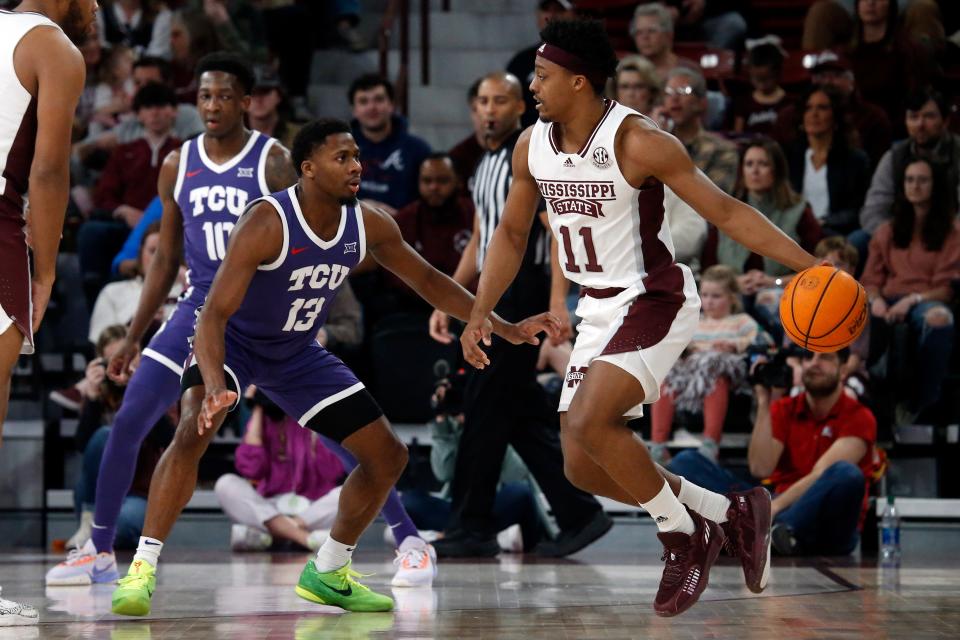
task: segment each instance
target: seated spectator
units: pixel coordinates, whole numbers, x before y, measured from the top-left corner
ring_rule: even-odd
[[[645,115],[653,114],[654,107],[660,103],[663,89],[663,81],[650,61],[642,56],[629,56],[622,59],[612,80],[608,95],[620,103]]]
[[[811,70],[811,79],[814,85],[830,87],[840,94],[844,105],[851,145],[864,150],[870,158],[872,169],[879,161],[883,153],[889,149],[892,135],[892,126],[886,113],[878,105],[865,101],[856,85],[855,77],[848,59],[841,53],[825,50],[816,55]],[[797,130],[795,126],[797,120],[796,105],[791,104],[784,107],[779,114],[777,131],[772,135],[783,145],[790,145],[796,140]]]
[[[767,478],[774,495],[772,503],[772,543],[775,551],[784,555],[839,555],[851,553],[857,545],[868,503],[868,488],[879,454],[875,448],[876,420],[868,408],[843,392],[842,366],[848,355],[847,349],[834,353],[816,353],[804,351],[802,357],[802,394],[783,398],[783,389],[754,386],[757,410],[748,450],[749,471],[755,479]],[[744,490],[756,481],[740,478],[692,450],[678,454],[669,465],[670,470],[709,490],[723,492]]]
[[[454,273],[469,242],[474,226],[474,207],[472,201],[458,191],[458,180],[449,155],[442,153],[432,153],[421,163],[419,179],[419,198],[399,211],[395,217],[404,240],[423,256],[426,261],[447,275]],[[431,313],[432,307],[420,299],[401,281],[391,274],[387,281],[400,293],[404,310]]]
[[[850,147],[845,109],[840,95],[832,89],[821,87],[812,87],[797,104],[803,105],[799,126],[804,135],[788,151],[787,156],[792,186],[810,206],[827,235],[847,235],[858,228],[858,216],[869,181],[869,160],[863,151]]]
[[[281,110],[284,99],[284,93],[278,77],[272,69],[264,65],[260,65],[255,70],[255,79],[251,94],[251,99],[248,115],[249,124],[251,128],[264,134],[275,138],[288,149],[292,148],[293,139],[301,127],[291,122]]]
[[[639,54],[652,63],[658,76],[665,79],[674,68],[682,66],[698,69],[698,64],[694,61],[679,57],[673,52],[674,32],[674,15],[661,3],[650,3],[637,5],[630,26],[630,33]]]
[[[213,25],[223,49],[239,53],[252,62],[265,62],[268,57],[266,35],[260,10],[257,5],[262,4],[255,0],[190,0],[182,4],[188,9],[204,13]]]
[[[533,79],[536,53],[542,43],[538,41],[534,44],[516,53],[507,64],[506,70],[520,80],[525,106],[525,110],[521,119],[521,126],[525,128],[532,125],[537,121],[538,115],[535,102],[529,88]],[[541,33],[549,21],[556,19],[568,19],[574,17],[574,3],[569,0],[538,0],[536,13],[537,33]],[[473,172],[465,173],[461,172],[458,165],[458,171],[462,177],[470,176]]]
[[[94,102],[100,73],[99,68],[104,57],[102,47],[97,37],[89,36],[79,47],[85,66],[85,86],[80,96],[74,118],[72,140],[76,141],[81,139],[87,135],[88,129],[94,115]]]
[[[737,3],[726,0],[685,0],[676,8],[671,7],[677,27],[678,38],[684,41],[703,41],[713,47],[724,49],[739,49],[747,31],[747,24],[743,16],[735,10]]]
[[[90,320],[89,335],[91,342],[107,327],[113,325],[127,326],[132,320],[137,308],[144,283],[144,278],[148,271],[158,247],[160,226],[159,222],[154,222],[144,233],[140,246],[138,258],[134,268],[134,277],[109,283],[100,292],[94,305]],[[180,281],[174,283],[168,296],[168,304],[162,307],[157,322],[162,323],[172,310],[183,287]]]
[[[780,84],[781,80],[783,63],[787,54],[783,49],[779,38],[775,36],[767,36],[759,40],[747,42],[747,55],[748,73],[752,91],[735,99],[732,107],[733,123],[733,130],[737,133],[772,135],[777,126],[778,116],[788,99],[787,93]]]
[[[664,105],[665,114],[671,121],[670,131],[683,143],[696,166],[706,174],[719,188],[728,193],[733,193],[737,175],[738,157],[736,148],[733,144],[717,135],[704,130],[701,121],[707,107],[706,92],[706,82],[700,72],[686,67],[678,67],[670,71],[666,83]]]
[[[468,89],[467,101],[470,112],[472,132],[452,148],[449,152],[450,159],[460,181],[461,190],[468,198],[472,193],[475,170],[486,150],[486,129],[481,116],[476,107],[476,99],[482,78],[478,78]]]
[[[353,133],[363,158],[363,173],[358,197],[369,201],[393,215],[416,198],[419,165],[430,152],[430,147],[424,140],[409,133],[406,119],[395,112],[393,84],[376,74],[367,74],[356,79],[349,88],[348,97],[353,113]]]
[[[162,215],[162,203],[158,195],[148,204],[136,227],[130,232],[120,251],[116,254],[111,265],[111,277],[132,278],[141,273],[140,264],[141,247],[147,231],[155,225],[159,225]],[[145,276],[146,270],[141,272]]]
[[[316,551],[328,536],[337,512],[340,490],[337,484],[344,474],[344,469],[338,458],[323,445],[316,433],[302,427],[264,396],[251,388],[245,395],[253,409],[242,442],[236,450],[236,468],[240,475],[224,474],[215,483],[215,493],[224,511],[234,524],[231,529],[231,548],[235,551],[267,550],[275,541],[285,540]]]
[[[136,226],[143,214],[143,210],[157,194],[157,180],[162,162],[168,153],[179,148],[180,141],[170,133],[175,113],[172,90],[162,85],[150,84],[140,90],[135,98],[136,115],[144,127],[144,136],[114,149],[96,187],[93,200],[102,215],[112,218],[107,220],[90,220],[80,227],[77,243],[85,290],[89,303],[93,303],[99,290],[109,279],[113,257],[122,246],[131,229]]]
[[[202,11],[179,9],[172,16],[170,31],[171,73],[173,87],[179,102],[196,105],[197,101],[197,79],[194,72],[200,59],[206,55],[224,49],[214,24]]]
[[[888,340],[888,327],[901,322],[907,322],[916,341],[918,365],[910,378],[914,387],[905,391],[909,394],[896,408],[897,424],[908,424],[938,400],[942,383],[948,371],[953,342],[953,315],[948,305],[953,299],[952,283],[960,277],[960,224],[955,219],[956,209],[951,200],[948,185],[942,171],[936,171],[927,159],[915,159],[906,166],[902,194],[898,195],[893,206],[893,219],[881,225],[871,239],[869,257],[861,279],[870,299],[873,340],[870,356],[879,355]]]
[[[168,43],[171,17],[171,13],[162,3],[151,0],[100,0],[100,9],[96,14],[99,36],[102,46],[109,47],[120,45],[132,49],[138,56],[142,53],[169,57],[169,47]]]
[[[770,139],[761,137],[750,142],[742,158],[736,196],[760,211],[780,229],[796,241],[807,251],[811,251],[824,234],[809,205],[790,187],[786,159],[778,144]],[[748,310],[779,343],[782,336],[778,311],[780,295],[793,273],[792,269],[750,251],[710,225],[703,253],[703,266],[708,267],[717,263],[727,265],[737,273],[740,292],[747,297]]]
[[[955,204],[960,198],[960,136],[951,133],[945,125],[950,113],[949,103],[940,92],[928,89],[908,96],[905,123],[909,137],[894,144],[882,157],[875,171],[860,214],[861,227],[868,234],[874,233],[881,224],[890,219],[896,197],[902,195],[904,170],[910,159],[925,158],[936,168],[945,173],[949,190]],[[866,249],[865,244],[857,249]]]
[[[756,341],[760,333],[759,325],[742,310],[735,271],[724,265],[713,265],[702,274],[700,293],[702,305],[699,326],[684,353],[668,374],[661,387],[660,397],[652,406],[652,435],[651,458],[663,465],[670,459],[666,448],[676,410],[702,413],[704,422],[704,435],[700,453],[714,462],[718,459],[719,449],[730,393],[738,391],[746,382],[746,365],[743,355],[747,348]]]
[[[669,227],[674,249],[674,257],[676,261],[691,267],[695,272],[699,272],[701,258],[708,231],[707,221],[681,199],[668,187],[664,186],[664,197],[663,204],[665,217]]]
[[[98,82],[94,90],[93,105],[93,114],[90,125],[91,133],[95,135],[111,129],[125,119],[131,111],[131,105],[135,90],[132,74],[134,55],[131,49],[121,45],[117,45],[105,52],[98,70]]]

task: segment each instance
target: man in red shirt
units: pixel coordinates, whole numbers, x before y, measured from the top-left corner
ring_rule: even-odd
[[[778,399],[779,391],[757,386],[755,390],[758,408],[748,451],[750,473],[757,478],[769,477],[775,496],[772,503],[773,528],[772,533],[774,549],[783,554],[809,554],[838,555],[851,553],[859,540],[859,530],[867,504],[867,492],[874,463],[874,446],[876,439],[876,420],[869,409],[843,392],[841,368],[850,353],[846,349],[838,353],[803,353],[801,364],[804,394]]]
[[[792,397],[782,397],[785,390],[754,386],[757,411],[748,451],[749,472],[756,479],[768,478],[774,497],[772,503],[772,543],[777,552],[786,555],[806,554],[841,555],[850,553],[856,546],[867,504],[867,491],[875,463],[876,420],[870,410],[845,392],[841,370],[849,355],[849,349],[830,354],[803,351],[801,358],[803,393]],[[750,484],[691,449],[676,455],[667,469],[711,491],[724,493],[748,489]]]

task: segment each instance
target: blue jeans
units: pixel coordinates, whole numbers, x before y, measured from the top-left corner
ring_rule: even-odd
[[[776,516],[775,523],[789,525],[798,543],[798,551],[804,554],[845,555],[853,551],[859,539],[858,525],[865,491],[865,480],[860,468],[848,462],[842,461],[829,466],[798,500]]]
[[[95,501],[97,480],[103,454],[112,427],[104,426],[97,430],[88,442],[83,454],[83,460],[80,478],[75,488],[74,497],[75,508],[78,513],[85,510],[92,511]],[[116,537],[114,547],[118,549],[136,549],[139,543],[146,511],[147,498],[128,494],[123,501],[116,527]]]
[[[673,473],[681,476],[693,483],[710,491],[722,494],[738,491],[746,491],[757,485],[755,481],[740,478],[729,471],[721,467],[695,450],[688,448],[673,458],[666,468]]]
[[[544,533],[540,522],[535,500],[529,484],[525,482],[513,482],[500,485],[495,497],[493,509],[497,532],[518,523],[521,527],[525,550],[533,549]],[[452,509],[450,500],[439,498],[418,490],[402,492],[401,498],[405,508],[418,529],[442,531],[446,528],[449,522]]]
[[[858,229],[850,233],[847,237],[847,241],[857,249],[859,256],[857,267],[855,271],[856,277],[860,277],[866,264],[869,251],[869,245],[872,234],[863,229]]]

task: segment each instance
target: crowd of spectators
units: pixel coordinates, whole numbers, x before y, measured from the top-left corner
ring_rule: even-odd
[[[950,130],[955,101],[948,62],[952,44],[934,0],[819,0],[811,7],[803,35],[804,50],[787,50],[778,36],[751,33],[740,2],[704,0],[639,3],[627,30],[636,51],[625,51],[607,96],[637,110],[680,139],[697,166],[722,190],[754,206],[804,248],[861,275],[870,300],[870,329],[851,351],[832,356],[793,353],[791,378],[784,389],[755,381],[754,369],[786,345],[776,311],[791,270],[750,252],[708,224],[667,189],[665,208],[678,258],[701,275],[702,327],[653,406],[654,458],[709,488],[728,489],[771,477],[779,533],[774,541],[781,552],[849,552],[858,526],[844,506],[861,504],[876,462],[877,417],[895,425],[941,420],[953,346],[955,291],[960,279],[960,228],[955,220],[960,193],[960,138]],[[87,350],[98,355],[82,380],[52,394],[57,402],[105,428],[112,408],[98,396],[110,333],[130,321],[155,247],[160,209],[155,182],[165,155],[204,130],[196,108],[195,62],[208,51],[239,51],[257,64],[247,124],[288,146],[309,111],[305,100],[311,54],[321,39],[305,26],[330,16],[328,40],[355,51],[366,46],[356,28],[359,7],[350,2],[255,2],[250,0],[102,1],[97,36],[83,46],[88,82],[74,125],[73,181],[64,250],[77,253],[84,296],[91,313]],[[427,261],[470,288],[477,275],[475,171],[487,150],[536,118],[529,86],[536,46],[517,52],[499,83],[519,83],[523,96],[508,108],[481,95],[479,77],[466,94],[472,127],[451,150],[436,150],[411,132],[389,81],[373,73],[357,77],[346,92],[364,168],[359,198],[394,215],[404,237]],[[216,493],[235,524],[234,548],[260,548],[280,539],[311,548],[320,542],[336,501],[330,495],[340,473],[321,478],[270,467],[279,446],[307,465],[317,465],[324,449],[262,403],[255,403],[237,458],[238,475],[220,478]],[[369,339],[391,327],[399,315],[422,322],[417,340],[427,341],[430,310],[399,281],[365,264],[358,268],[318,338],[377,386]],[[497,491],[496,529],[520,525],[524,542],[500,546],[530,549],[551,530],[547,517],[529,518],[530,484],[505,471],[490,478]],[[719,447],[732,393],[753,397],[757,410],[750,441],[748,477],[723,470]],[[740,73],[720,82],[706,58],[695,60],[677,53],[680,40],[733,51],[743,61]],[[677,412],[703,413],[704,433],[700,448],[670,459],[668,444]],[[460,420],[435,422],[434,442],[446,446],[434,480],[452,484]],[[443,529],[435,514],[451,510],[423,493],[403,497],[421,528]],[[911,384],[887,387],[889,405],[871,403],[868,385],[881,384],[904,359],[918,364]],[[537,4],[538,26],[575,15],[575,2],[544,0]],[[85,480],[91,477],[101,435],[97,430],[83,443]],[[790,59],[804,58],[802,79],[784,77]],[[90,487],[80,480],[78,511],[86,512]],[[839,522],[827,538],[814,524],[825,519]],[[563,360],[563,349],[541,355],[541,361]],[[284,492],[306,499],[292,505]],[[760,347],[767,356],[746,356]]]

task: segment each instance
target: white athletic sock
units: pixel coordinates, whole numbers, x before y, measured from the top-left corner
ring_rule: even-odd
[[[660,532],[680,532],[690,535],[694,533],[695,527],[693,520],[687,512],[685,508],[673,493],[668,483],[664,480],[663,487],[656,496],[649,501],[641,505],[655,521]]]
[[[722,495],[705,489],[694,484],[685,478],[681,477],[681,487],[678,497],[679,501],[686,505],[691,509],[706,518],[719,524],[727,521],[727,510],[731,504],[729,499]]]
[[[144,560],[154,567],[158,565],[159,556],[163,546],[163,542],[153,538],[141,536],[139,542],[133,561],[140,560]]]
[[[321,546],[314,561],[317,571],[322,573],[326,572],[330,572],[345,566],[351,559],[357,545],[346,545],[335,540],[331,537],[327,537]]]

